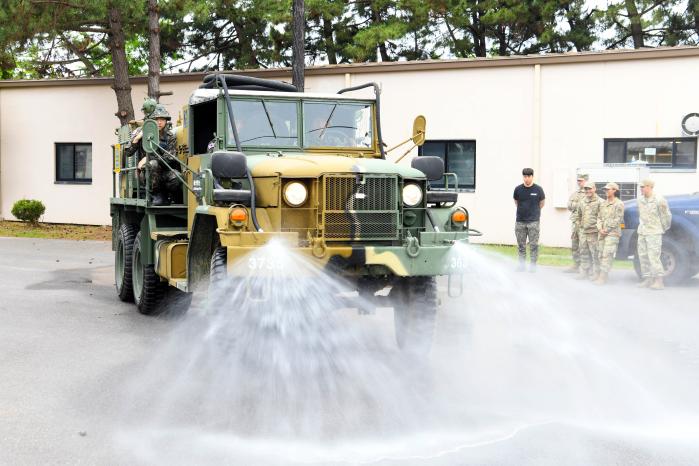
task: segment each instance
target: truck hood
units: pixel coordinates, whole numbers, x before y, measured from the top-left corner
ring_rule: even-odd
[[[699,210],[699,193],[694,193],[692,194],[672,195],[664,196],[667,201],[673,215],[683,215],[686,210]],[[638,217],[638,203],[636,199],[625,202],[625,222],[626,228],[637,228],[639,222]]]
[[[279,175],[292,178],[318,177],[324,174],[337,173],[362,173],[398,175],[404,178],[423,179],[424,175],[421,171],[404,165],[400,165],[383,159],[358,158],[342,156],[310,154],[293,154],[280,156],[260,155],[249,155],[247,159],[252,175],[256,177],[275,176]]]

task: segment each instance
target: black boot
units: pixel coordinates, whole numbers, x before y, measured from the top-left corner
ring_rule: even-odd
[[[170,204],[170,203],[166,196],[161,193],[153,193],[152,196],[151,200],[151,204],[154,206],[165,206]]]

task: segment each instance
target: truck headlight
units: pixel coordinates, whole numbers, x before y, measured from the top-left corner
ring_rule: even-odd
[[[287,183],[284,189],[283,194],[284,199],[287,204],[293,207],[298,207],[305,203],[308,195],[308,191],[303,183],[296,181]]]
[[[403,203],[410,207],[414,207],[421,203],[423,195],[422,190],[419,185],[412,183],[406,184],[403,188],[402,195]]]

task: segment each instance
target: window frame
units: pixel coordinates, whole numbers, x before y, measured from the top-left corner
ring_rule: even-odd
[[[75,178],[76,167],[75,162],[75,145],[90,145],[90,159],[92,162],[92,150],[93,146],[92,142],[54,142],[54,147],[55,179],[54,184],[92,184],[93,179],[92,176],[92,169],[90,174],[90,178]],[[73,178],[60,178],[59,146],[72,146],[73,150]]]
[[[477,183],[476,179],[477,165],[477,143],[476,139],[457,139],[452,138],[448,139],[426,139],[425,143],[431,142],[440,143],[444,143],[444,151],[445,173],[449,172],[448,149],[450,143],[473,143],[474,147],[473,174],[473,185],[466,185],[462,187],[461,180],[459,180],[459,184],[457,187],[457,192],[475,192]],[[418,157],[423,155],[423,150],[424,144],[418,147]],[[430,188],[436,191],[443,191],[447,189],[443,187],[437,187],[433,188]]]
[[[624,143],[624,160],[628,154],[628,144],[631,142],[672,142],[672,161],[670,165],[664,164],[646,163],[649,169],[661,171],[665,170],[669,171],[676,170],[691,170],[696,171],[697,167],[697,154],[699,151],[699,138],[695,137],[639,137],[635,138],[604,138],[603,143],[603,157],[604,163],[620,163],[608,161],[608,143],[620,142]],[[690,165],[684,164],[679,165],[676,163],[677,151],[677,142],[694,142],[694,163]],[[633,163],[626,161],[622,163]]]

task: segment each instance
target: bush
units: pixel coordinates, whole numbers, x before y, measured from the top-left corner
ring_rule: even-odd
[[[45,211],[45,206],[41,201],[28,199],[22,199],[14,203],[11,211],[12,215],[18,219],[24,221],[34,224],[36,224]]]

